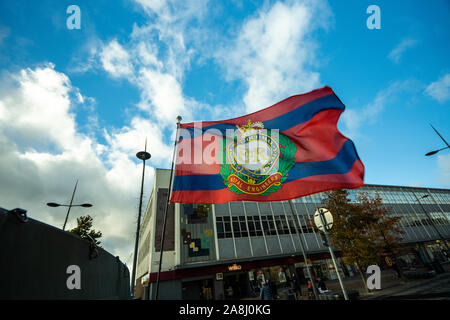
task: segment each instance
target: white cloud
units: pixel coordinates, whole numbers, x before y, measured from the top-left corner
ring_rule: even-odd
[[[68,203],[76,180],[80,179],[74,201],[91,203],[95,206],[91,209],[73,209],[69,219],[68,228],[74,227],[78,216],[89,213],[94,219],[94,228],[101,230],[103,234],[102,242],[105,249],[126,261],[132,251],[137,211],[142,166],[135,156],[136,152],[142,150],[147,136],[149,149],[153,157],[147,164],[145,195],[149,194],[152,184],[154,168],[148,164],[161,163],[170,158],[171,150],[162,141],[163,136],[157,125],[143,118],[133,118],[129,126],[105,133],[107,144],[100,144],[93,138],[80,133],[74,115],[77,107],[83,107],[79,104],[90,99],[82,95],[78,88],[74,88],[66,75],[55,70],[52,64],[33,69],[25,69],[15,75],[9,75],[1,79],[2,87],[9,89],[0,91],[0,175],[0,184],[1,206],[8,209],[19,207],[26,209],[32,218],[60,227],[64,223],[65,210],[47,207],[44,203],[51,202]]]
[[[318,72],[313,71],[311,67],[317,63],[315,55],[315,51],[317,46],[311,36],[312,32],[318,28],[326,28],[331,18],[331,13],[326,3],[321,1],[289,1],[285,3],[278,2],[269,8],[264,7],[256,16],[246,21],[242,28],[238,30],[237,37],[231,46],[225,46],[219,53],[217,57],[225,67],[228,79],[239,79],[244,81],[248,88],[243,100],[249,112],[268,106],[290,95],[297,94],[317,88],[320,84],[320,76]]]
[[[133,69],[128,52],[114,39],[101,49],[100,58],[103,68],[108,72],[115,78],[124,77],[132,75]]]
[[[192,41],[190,22],[201,19],[206,11],[207,1],[202,0],[190,1],[182,4],[172,1],[135,0],[137,4],[143,8],[147,16],[145,23],[139,26],[135,23],[129,41],[121,44],[115,39],[111,41],[106,45],[101,45],[101,49],[98,55],[94,49],[91,56],[97,56],[103,68],[114,78],[124,77],[139,89],[141,98],[137,106],[148,113],[148,116],[155,120],[161,128],[173,131],[176,117],[181,114],[184,119],[191,119],[194,111],[205,107],[205,105],[190,97],[186,97],[183,92],[182,85],[185,71],[189,66],[194,50],[187,48],[185,35]]]
[[[95,32],[90,32],[88,37],[83,45],[79,46],[73,54],[68,66],[68,71],[71,73],[84,73],[90,71],[94,71],[101,67],[101,63],[98,63],[99,59],[99,55],[105,47],[102,41],[98,37]]]
[[[2,131],[10,138],[20,142],[25,146],[37,144],[43,146],[51,144],[59,151],[63,151],[67,145],[73,145],[77,139],[75,132],[74,114],[70,112],[70,102],[69,98],[70,82],[65,74],[57,73],[53,70],[54,65],[49,65],[44,68],[38,68],[34,70],[29,69],[21,70],[20,75],[12,75],[12,77],[20,86],[20,94],[13,95],[6,92],[0,101],[1,115],[0,122],[2,127]]]
[[[165,165],[168,159],[171,159],[172,151],[172,147],[163,143],[164,137],[161,127],[154,123],[139,117],[133,118],[129,127],[124,127],[111,134],[107,134],[106,138],[111,148],[117,152],[127,154],[135,154],[137,150],[143,150],[145,139],[147,139],[147,151],[151,153],[152,157],[151,159],[152,165]]]
[[[389,53],[388,57],[395,63],[399,63],[403,54],[406,50],[411,48],[415,46],[418,42],[417,40],[410,38],[406,38],[408,39],[404,39]]]
[[[442,77],[438,80],[434,82],[427,86],[426,90],[425,88],[425,93],[436,100],[440,103],[443,103],[450,99],[450,74],[448,73]]]
[[[173,75],[167,73],[163,73],[156,70],[146,68],[141,71],[138,84],[141,89],[141,98],[140,107],[147,110],[151,104],[152,107],[150,111],[152,115],[164,123],[174,124],[177,116],[181,114],[186,116],[189,112],[185,106],[185,102],[180,84]]]
[[[363,107],[358,109],[352,108],[347,108],[341,117],[343,123],[346,128],[342,131],[348,136],[354,138],[360,136],[360,130],[361,126],[375,123],[387,104],[392,103],[401,92],[412,90],[416,86],[414,81],[410,80],[404,81],[395,81],[386,88],[379,91],[374,100]]]

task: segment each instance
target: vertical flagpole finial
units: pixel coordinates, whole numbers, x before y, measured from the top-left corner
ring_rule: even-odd
[[[176,119],[177,120],[177,124],[180,124],[182,120],[182,118],[179,114]]]

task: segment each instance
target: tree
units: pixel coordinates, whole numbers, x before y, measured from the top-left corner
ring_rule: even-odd
[[[96,239],[98,239],[102,236],[102,232],[91,229],[92,228],[93,218],[89,215],[85,215],[87,216],[82,216],[78,218],[77,219],[77,225],[74,229],[70,230],[70,232],[77,235],[83,239],[91,240],[89,238],[89,237],[93,239],[94,240],[96,245],[99,245],[101,242]]]
[[[341,251],[345,263],[350,264],[354,264],[358,269],[367,292],[368,290],[363,272],[369,265],[378,264],[380,261],[380,252],[389,252],[393,257],[396,262],[395,252],[402,238],[398,235],[403,233],[398,226],[400,217],[393,217],[383,205],[382,200],[378,194],[373,198],[370,198],[367,193],[362,193],[357,197],[358,203],[351,203],[347,190],[334,190],[327,193],[328,197],[324,201],[324,205],[332,212],[334,221],[333,228],[329,231],[332,243],[337,249]],[[399,273],[399,277],[401,277],[401,272],[397,265],[395,265]]]
[[[329,233],[332,245],[341,252],[344,262],[356,266],[360,274],[366,290],[368,293],[368,290],[363,272],[369,265],[378,264],[379,259],[377,247],[370,233],[366,232],[371,221],[370,216],[367,212],[363,211],[361,206],[350,202],[349,193],[345,190],[338,189],[327,192],[327,197],[323,202],[324,206],[333,214],[333,226]]]
[[[367,227],[367,232],[371,233],[374,242],[380,252],[385,252],[389,254],[393,257],[393,267],[398,274],[399,278],[404,278],[401,269],[398,265],[397,261],[396,252],[400,246],[402,238],[400,235],[405,233],[400,229],[399,224],[401,217],[392,215],[387,208],[383,206],[382,200],[378,194],[373,198],[370,198],[367,193],[361,193],[358,197],[359,206],[360,206],[364,214],[368,215],[371,219],[369,224]]]

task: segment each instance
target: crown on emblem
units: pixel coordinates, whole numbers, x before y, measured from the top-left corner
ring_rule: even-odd
[[[247,124],[241,126],[237,125],[237,127],[243,136],[248,135],[256,132],[259,130],[263,129],[264,127],[263,123],[259,121],[257,122],[252,123],[251,120],[252,119],[249,119]]]

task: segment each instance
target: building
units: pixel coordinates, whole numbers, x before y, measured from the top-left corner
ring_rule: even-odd
[[[304,281],[306,274],[299,241],[302,240],[314,274],[329,280],[338,278],[327,249],[310,222],[315,211],[320,205],[324,194],[320,193],[294,200],[294,214],[292,214],[288,202],[235,202],[213,205],[171,204],[168,211],[159,292],[159,299],[237,299],[255,297],[256,280],[269,279],[276,283],[281,291],[291,275],[295,273],[298,278]],[[366,185],[358,189],[349,191],[352,199],[356,199],[357,192],[378,193],[393,215],[401,216],[400,225],[404,231],[399,263],[405,268],[430,262],[437,258],[446,261],[447,257],[441,253],[442,244],[441,237],[447,241],[450,237],[450,190],[425,188],[372,185]],[[138,255],[137,280],[135,296],[147,299],[154,296],[161,249],[161,229],[167,197],[170,170],[157,169],[155,174],[154,185],[142,222]],[[339,271],[344,277],[355,275],[355,268],[343,264],[337,251]],[[390,264],[387,258],[385,268]]]

